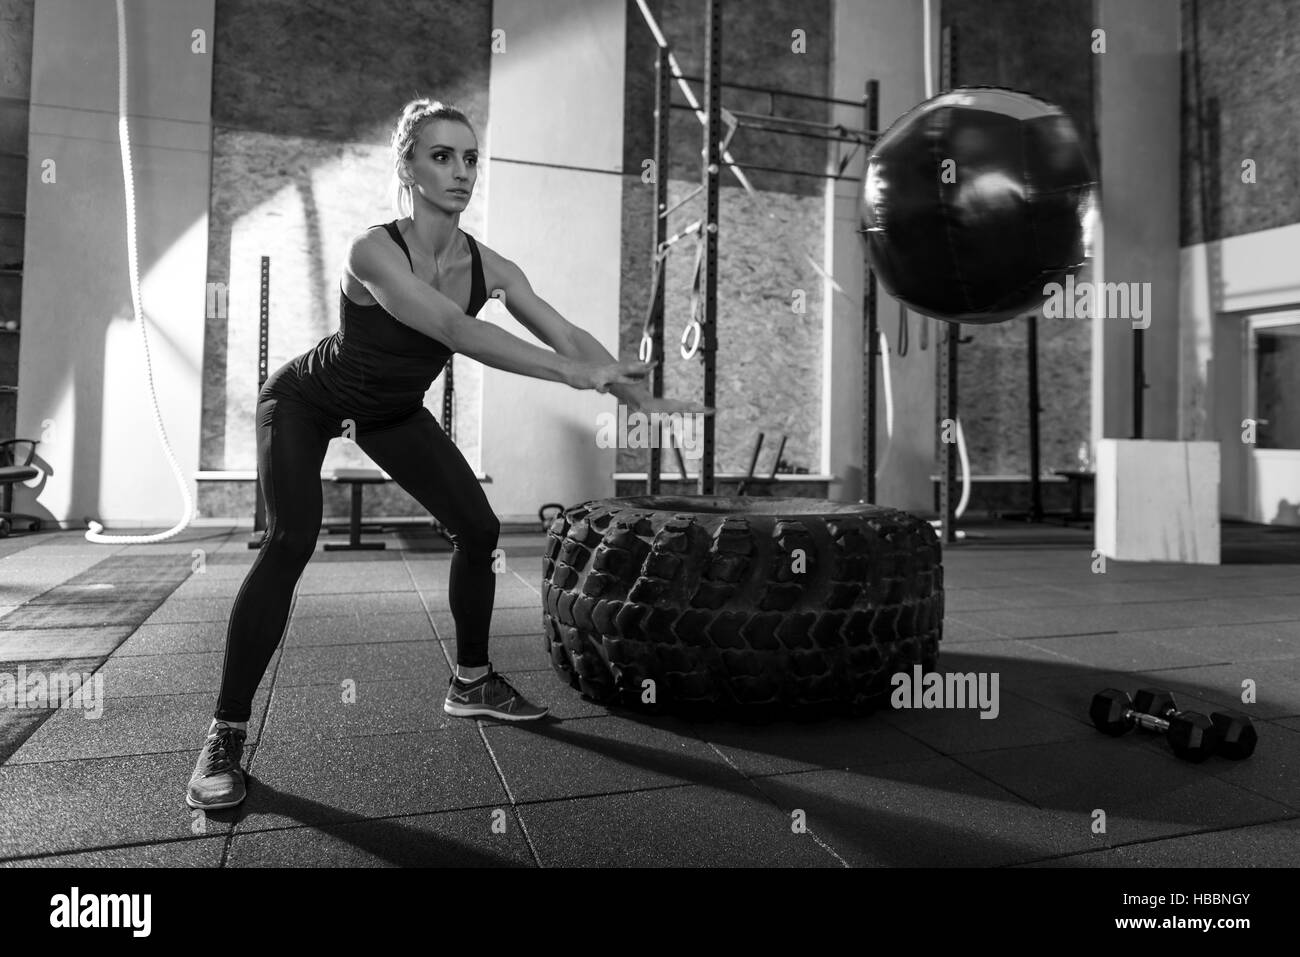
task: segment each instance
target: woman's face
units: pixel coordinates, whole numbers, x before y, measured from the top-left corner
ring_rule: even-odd
[[[478,146],[474,134],[464,123],[448,120],[432,120],[422,127],[412,154],[406,165],[411,177],[412,197],[420,196],[434,206],[448,213],[462,212],[471,198],[478,172]]]

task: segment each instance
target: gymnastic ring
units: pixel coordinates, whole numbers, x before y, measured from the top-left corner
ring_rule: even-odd
[[[693,319],[684,329],[681,339],[681,354],[683,359],[692,359],[697,353],[701,344],[702,330],[701,324]],[[694,340],[691,346],[687,347],[686,342],[694,332]]]

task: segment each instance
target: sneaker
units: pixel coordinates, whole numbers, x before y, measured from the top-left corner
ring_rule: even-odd
[[[488,674],[472,682],[464,683],[454,676],[451,680],[444,705],[444,711],[450,715],[471,717],[476,716],[491,717],[509,721],[523,721],[539,719],[547,714],[550,709],[530,704],[502,675],[490,669]]]
[[[189,783],[185,801],[193,809],[212,810],[234,807],[244,801],[246,794],[245,776],[239,765],[247,732],[219,722],[208,735]]]

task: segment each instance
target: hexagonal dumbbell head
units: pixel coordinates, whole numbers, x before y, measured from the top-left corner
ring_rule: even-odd
[[[1211,715],[1211,719],[1220,737],[1217,753],[1231,759],[1238,760],[1249,757],[1254,752],[1257,742],[1257,733],[1249,717],[1235,712],[1216,712]]]
[[[1166,734],[1171,748],[1178,757],[1196,763],[1202,762],[1214,752],[1219,743],[1219,732],[1211,718],[1196,712],[1182,712],[1173,714],[1169,719],[1169,728]]]
[[[1132,728],[1134,723],[1129,713],[1133,704],[1125,691],[1114,689],[1105,689],[1094,696],[1090,709],[1090,717],[1095,726],[1104,733],[1113,736],[1120,736]]]
[[[1142,713],[1166,719],[1177,710],[1174,697],[1168,690],[1151,688],[1144,688],[1137,691],[1134,697],[1133,709]]]

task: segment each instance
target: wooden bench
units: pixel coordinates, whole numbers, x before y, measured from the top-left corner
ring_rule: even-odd
[[[1071,503],[1070,511],[1066,514],[1044,512],[1058,517],[1066,522],[1091,520],[1091,515],[1083,511],[1083,492],[1085,487],[1095,484],[1095,473],[1090,471],[1054,470],[1040,477],[1041,486],[1068,484]],[[1029,489],[1032,485],[1031,477],[1026,474],[977,474],[971,476],[972,502],[974,501],[974,488],[979,485],[1008,486],[1022,485]],[[941,476],[932,474],[930,478],[934,488],[934,508],[938,512]],[[954,495],[960,495],[961,477],[959,471],[956,478]],[[1017,512],[1002,515],[1009,518],[1021,514]],[[999,513],[996,508],[993,513]]]
[[[1063,477],[1070,483],[1071,497],[1071,512],[1065,517],[1065,521],[1082,521],[1091,519],[1091,515],[1083,511],[1082,507],[1084,486],[1095,486],[1096,475],[1094,471],[1067,470],[1059,470],[1054,473]]]
[[[363,486],[368,485],[381,485],[392,481],[391,476],[381,470],[364,468],[339,468],[321,478],[342,485],[351,485],[351,495],[349,521],[346,527],[349,537],[348,543],[327,543],[323,546],[326,551],[383,550],[387,545],[382,542],[362,542],[360,537],[363,529],[382,531],[386,526],[374,524],[367,525],[362,523],[363,500]],[[432,519],[432,527],[439,537],[434,543],[421,548],[425,551],[451,551],[454,545],[444,526],[437,519]],[[345,530],[337,525],[330,525],[326,527],[327,534]],[[487,481],[487,475],[476,474],[480,482]]]
[[[427,521],[438,535],[429,546],[421,542],[421,551],[450,551],[452,546],[444,526],[431,516],[426,520],[409,516],[394,518],[390,524],[365,523],[362,518],[363,485],[381,485],[394,480],[387,473],[375,468],[341,468],[321,472],[321,483],[351,485],[351,506],[348,520],[342,524],[336,521],[324,522],[321,529],[331,534],[347,531],[350,539],[347,544],[326,544],[328,550],[348,550],[361,546],[363,550],[380,549],[382,545],[361,543],[360,533],[368,530],[379,531],[396,526],[422,526]],[[253,469],[239,470],[199,470],[195,474],[199,492],[199,504],[202,509],[206,488],[212,488],[221,501],[217,508],[224,507],[232,489],[243,484],[257,485],[258,473]],[[249,549],[260,549],[265,532],[265,517],[255,512],[253,538],[248,544]],[[491,482],[489,475],[475,471],[479,483]],[[256,494],[260,513],[260,488]]]
[[[327,543],[323,546],[326,551],[367,550],[383,550],[387,547],[385,542],[361,542],[362,493],[364,485],[380,485],[391,481],[391,477],[378,469],[340,468],[334,470],[331,479],[336,484],[351,484],[351,503],[348,529],[349,539],[347,543]]]

